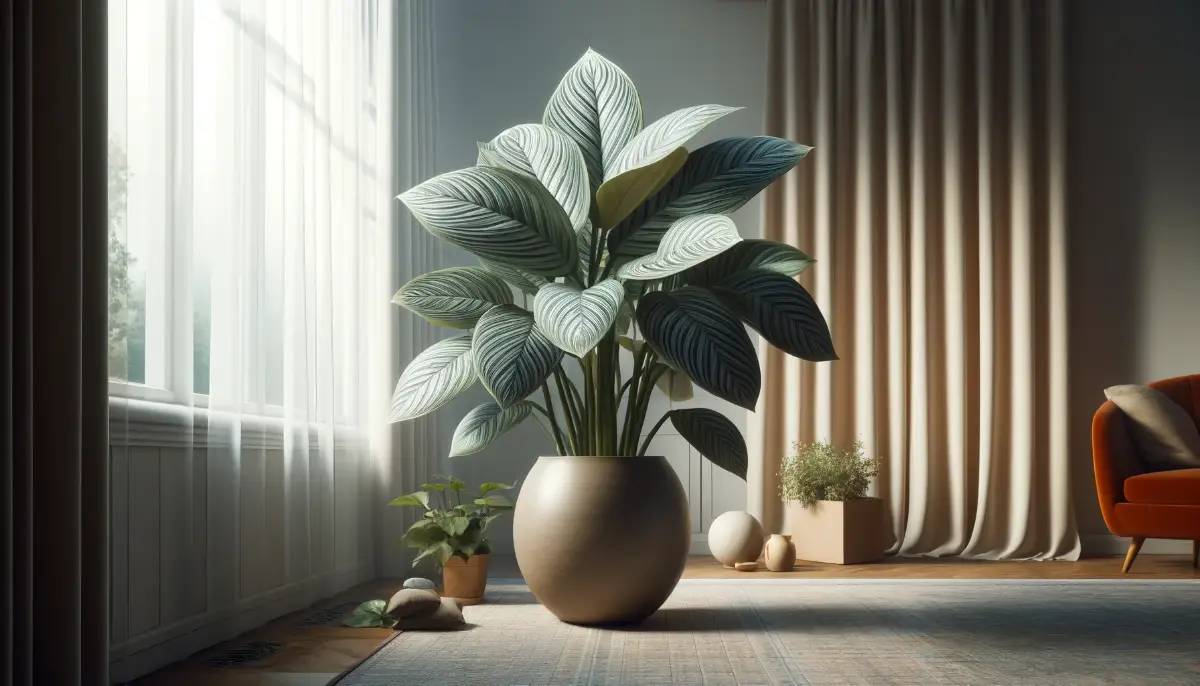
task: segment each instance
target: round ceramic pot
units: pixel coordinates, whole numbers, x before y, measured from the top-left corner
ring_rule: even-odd
[[[452,556],[447,562],[442,571],[443,581],[442,596],[461,600],[466,604],[474,604],[482,600],[486,588],[489,554],[471,555],[467,560],[457,556]]]
[[[533,595],[560,620],[573,624],[594,625],[638,623],[653,614],[666,600],[682,576],[690,546],[690,517],[686,493],[676,474],[663,456],[615,457],[540,457],[523,484],[514,510],[513,539],[518,566]]]

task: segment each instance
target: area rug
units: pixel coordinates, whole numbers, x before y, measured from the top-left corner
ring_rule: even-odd
[[[496,584],[488,590],[489,603],[463,608],[470,628],[446,633],[408,632],[399,635],[338,682],[339,686],[390,686],[394,684],[733,684],[955,684],[1037,685],[1100,684],[1200,684],[1200,583],[1193,581],[1080,580],[1066,581],[958,580],[684,580],[659,613],[639,627],[620,630],[576,627],[558,622],[520,583]]]

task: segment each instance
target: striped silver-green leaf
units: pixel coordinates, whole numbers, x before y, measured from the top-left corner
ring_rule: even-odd
[[[675,111],[650,124],[625,145],[620,154],[610,161],[606,159],[604,179],[608,180],[634,169],[641,168],[659,161],[683,145],[711,122],[743,108],[709,104],[690,107]]]
[[[711,122],[741,108],[728,107],[720,105],[701,105],[676,111],[652,123],[627,144],[620,154],[610,163],[606,160],[604,182],[596,191],[596,202],[601,226],[611,228],[630,214],[648,198],[665,186],[684,164],[688,155],[683,145],[692,137]]]
[[[534,294],[544,285],[551,282],[544,277],[529,273],[504,264],[480,259],[481,263],[485,269],[499,276],[507,283],[528,294]]]
[[[436,410],[467,390],[474,382],[476,378],[473,361],[471,333],[437,342],[415,357],[401,375],[393,394],[389,422],[397,422],[416,418]]]
[[[480,451],[496,439],[522,422],[529,416],[533,408],[533,404],[527,401],[521,401],[506,409],[492,402],[485,403],[468,412],[459,423],[453,435],[449,457],[456,457],[475,453]]]
[[[608,243],[610,250],[619,257],[637,257],[652,253],[671,224],[681,217],[705,213],[728,214],[741,207],[777,178],[791,169],[812,149],[808,146],[769,136],[724,138],[693,151],[679,171],[665,186],[641,205],[610,232]]]
[[[479,319],[474,334],[473,347],[475,370],[484,386],[502,407],[511,407],[537,389],[562,359],[564,353],[537,326],[532,314],[514,305],[501,305],[491,309]]]
[[[713,289],[730,307],[771,344],[796,357],[815,362],[837,360],[837,357],[826,320],[810,294],[793,278],[768,269],[754,268],[730,276]]]
[[[533,311],[538,328],[558,347],[580,358],[594,348],[613,326],[625,296],[624,287],[618,280],[611,278],[585,290],[569,284],[552,283],[542,287],[534,300]]]
[[[741,321],[712,294],[698,287],[685,287],[670,291],[656,291],[646,294],[639,302],[636,319],[646,341],[665,363],[684,372],[695,384],[721,398],[748,409],[754,409],[761,387],[761,375],[754,348]]]
[[[497,158],[495,152],[492,148],[490,143],[480,142],[477,145],[478,152],[476,166],[487,166],[496,167],[503,166]]]
[[[753,268],[762,268],[782,274],[789,277],[795,277],[815,262],[801,250],[790,245],[762,239],[748,239],[740,242],[729,249],[685,271],[681,276],[684,283],[689,285],[712,286],[741,271]]]
[[[535,179],[507,169],[483,166],[462,169],[437,176],[403,193],[400,198],[431,233],[486,260],[502,263],[537,275],[553,277],[574,272],[577,257],[574,231],[567,214],[550,193]]]
[[[486,155],[500,166],[534,177],[547,189],[569,216],[573,229],[578,230],[587,222],[592,193],[583,156],[578,145],[559,130],[540,124],[523,124],[506,129],[488,144]]]
[[[663,238],[656,252],[642,257],[622,265],[617,272],[618,277],[627,280],[657,280],[682,272],[731,248],[742,240],[734,223],[727,215],[705,214],[685,217],[676,221]]]
[[[705,408],[675,409],[668,413],[671,423],[683,438],[714,465],[723,469],[744,480],[747,476],[748,464],[748,450],[744,439],[733,422],[718,412]]]
[[[434,324],[453,328],[466,329],[473,327],[481,315],[493,306],[512,303],[512,291],[503,279],[481,267],[455,267],[435,271],[416,277],[398,291],[391,301],[412,311]]]
[[[617,66],[589,48],[581,59],[565,74],[549,100],[543,116],[543,123],[565,134],[580,148],[588,171],[590,189],[594,192],[604,180],[604,171],[628,144],[642,129],[642,110],[639,96],[632,80]]]
[[[577,230],[577,246],[579,258],[578,273],[581,283],[587,283],[590,275],[589,273],[591,263],[593,243],[593,226],[589,219],[583,227]]]

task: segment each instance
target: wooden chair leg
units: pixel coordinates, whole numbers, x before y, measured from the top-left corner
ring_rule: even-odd
[[[1122,569],[1122,573],[1127,573],[1134,561],[1146,539],[1143,537],[1133,537],[1130,544]]]
[[[1196,540],[1193,540],[1192,553],[1192,566],[1195,568],[1200,568],[1200,539]]]

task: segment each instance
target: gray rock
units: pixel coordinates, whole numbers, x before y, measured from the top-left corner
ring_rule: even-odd
[[[436,585],[433,581],[423,578],[416,577],[405,580],[402,588],[411,589],[427,589],[431,590],[436,589]]]

